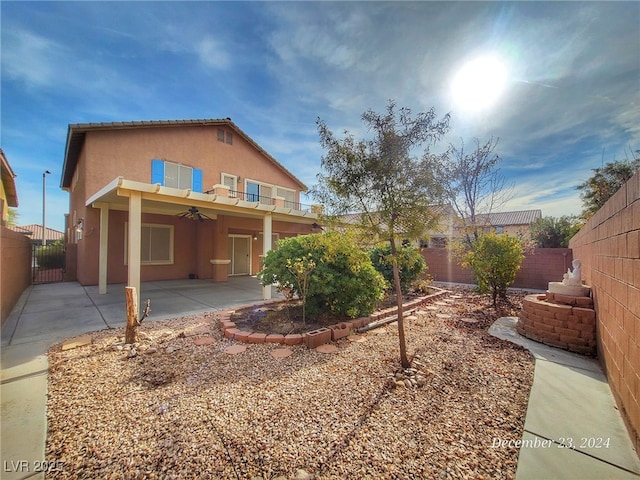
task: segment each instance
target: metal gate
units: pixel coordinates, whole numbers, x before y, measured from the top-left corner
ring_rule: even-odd
[[[65,245],[61,242],[56,242],[44,247],[37,245],[32,245],[32,283],[37,284],[59,282],[64,281],[65,267]]]

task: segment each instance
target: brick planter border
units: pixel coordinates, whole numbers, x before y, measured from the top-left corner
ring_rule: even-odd
[[[390,316],[396,312],[396,307],[374,312],[371,316],[354,319],[302,334],[290,334],[286,335],[274,334],[268,334],[238,329],[236,324],[230,320],[231,316],[235,311],[256,306],[251,304],[220,312],[216,312],[216,318],[225,337],[231,339],[246,343],[269,343],[287,345],[294,345],[305,344],[310,348],[346,337],[351,330],[363,327],[371,323]],[[435,287],[430,287],[438,292],[411,301],[403,304],[403,313],[411,311],[439,297],[451,292]],[[267,306],[283,302],[281,301],[271,301],[260,304],[262,306]],[[341,326],[346,325],[346,329]]]

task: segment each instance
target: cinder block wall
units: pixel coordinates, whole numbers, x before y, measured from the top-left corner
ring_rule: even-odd
[[[3,226],[0,235],[0,253],[1,257],[0,278],[0,285],[1,323],[3,324],[23,292],[31,282],[31,256],[32,248],[30,239],[26,236],[20,233],[15,232]]]
[[[573,259],[571,248],[537,248],[527,253],[518,272],[513,287],[546,290],[550,281],[562,281],[563,275],[570,266]],[[425,261],[429,267],[428,272],[436,281],[463,283],[475,283],[470,269],[463,269],[451,258],[448,249],[440,248],[427,248],[422,251]]]
[[[574,257],[582,261],[582,278],[591,286],[597,317],[597,339],[598,355],[606,371],[609,383],[630,431],[637,452],[640,452],[640,241],[640,172],[638,172],[596,213],[570,242]]]

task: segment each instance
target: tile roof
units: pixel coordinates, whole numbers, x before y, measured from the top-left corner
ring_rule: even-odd
[[[12,230],[27,235],[30,239],[41,240],[42,238],[42,225],[36,224],[27,224],[29,225],[15,226],[9,228]],[[64,238],[64,233],[48,227],[46,229],[46,241],[52,241],[59,240]]]
[[[481,214],[477,216],[478,223],[485,223],[494,226],[521,225],[528,225],[537,219],[542,217],[542,212],[539,208],[532,210],[515,211],[499,212],[493,212],[489,214]]]

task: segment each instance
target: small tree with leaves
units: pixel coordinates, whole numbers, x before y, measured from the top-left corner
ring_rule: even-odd
[[[9,207],[7,211],[7,226],[9,227],[13,227],[17,226],[18,220],[20,215],[17,209],[10,207]]]
[[[516,237],[505,234],[488,233],[479,236],[474,242],[471,250],[467,252],[464,262],[471,270],[477,283],[479,293],[491,293],[494,309],[497,305],[497,297],[506,298],[507,288],[515,281],[516,275],[524,258],[522,242]]]
[[[640,150],[635,151],[636,158],[632,160],[616,161],[608,163],[603,167],[592,169],[593,175],[581,184],[577,186],[577,189],[582,191],[581,196],[583,206],[582,219],[587,220],[601,208],[606,202],[610,198],[640,169]]]
[[[530,236],[536,248],[567,248],[569,244],[569,240],[579,231],[581,224],[575,216],[562,216],[558,218],[550,216],[538,218],[530,224]]]
[[[443,190],[437,178],[435,164],[439,158],[425,154],[420,159],[414,156],[415,150],[422,147],[426,149],[449,129],[449,115],[437,121],[434,109],[413,116],[408,108],[397,109],[394,101],[389,101],[386,111],[382,114],[369,110],[362,115],[362,119],[372,134],[372,138],[358,141],[346,131],[343,140],[337,138],[322,120],[317,121],[320,143],[326,152],[321,159],[322,172],[318,176],[319,183],[313,188],[312,193],[316,200],[323,205],[328,215],[358,214],[361,229],[368,232],[371,238],[388,242],[393,272],[394,286],[396,292],[400,358],[403,367],[411,366],[407,356],[402,309],[402,293],[398,267],[398,245],[402,239],[418,239],[438,220],[432,206],[441,199]]]

